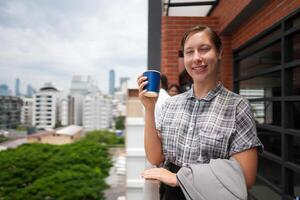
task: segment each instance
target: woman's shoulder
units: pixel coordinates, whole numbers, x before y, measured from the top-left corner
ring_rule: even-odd
[[[224,99],[228,100],[228,102],[230,102],[232,104],[236,105],[236,106],[242,103],[243,104],[249,104],[248,98],[247,100],[244,96],[243,96],[232,91],[231,91],[228,89],[224,87],[224,88],[221,93],[221,98]]]
[[[182,103],[180,102],[185,101],[187,100],[189,91],[186,91],[186,92],[178,94],[169,98],[168,99],[169,102],[176,103]]]

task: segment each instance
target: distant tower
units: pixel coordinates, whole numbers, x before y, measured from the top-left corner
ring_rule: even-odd
[[[9,96],[9,90],[8,85],[4,84],[3,84],[1,85],[0,86],[0,96]]]
[[[15,95],[17,96],[21,96],[20,89],[20,80],[21,79],[17,78],[15,84]]]
[[[120,80],[120,84],[119,91],[121,91],[125,92],[127,85],[127,81],[131,79],[128,77],[121,77]]]
[[[109,94],[113,96],[114,96],[115,88],[115,72],[114,70],[110,70],[109,73]]]
[[[34,91],[31,85],[29,83],[27,86],[27,95],[28,97],[32,97],[34,92],[32,91]]]

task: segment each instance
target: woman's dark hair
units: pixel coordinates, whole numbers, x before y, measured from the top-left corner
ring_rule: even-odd
[[[170,86],[169,84],[168,90],[169,90],[174,87],[178,90],[178,93],[181,93],[181,89],[180,89],[179,85],[175,84],[171,84]]]
[[[214,44],[216,49],[218,53],[220,53],[222,49],[222,43],[220,38],[216,32],[209,27],[205,25],[199,25],[192,28],[185,32],[182,38],[181,43],[181,50],[184,51],[184,46],[186,41],[190,35],[195,33],[200,32],[206,31],[208,34],[210,38],[212,43]]]
[[[161,75],[161,87],[166,90],[168,89],[168,79],[167,79],[166,75],[162,74]]]

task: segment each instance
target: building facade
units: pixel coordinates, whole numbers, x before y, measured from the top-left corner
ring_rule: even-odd
[[[73,118],[73,119],[69,121],[73,122],[68,124],[73,124],[81,126],[83,125],[83,105],[84,99],[87,94],[93,93],[97,91],[97,87],[96,87],[94,82],[90,76],[85,77],[85,76],[76,75],[72,77],[70,93],[72,99],[70,100],[71,106],[74,105],[69,110],[73,113],[73,117],[71,116],[69,117]]]
[[[112,96],[114,96],[115,88],[115,72],[114,70],[110,70],[109,73],[109,94]]]
[[[15,81],[15,96],[21,96],[20,87],[20,80],[18,77]]]
[[[39,129],[41,129],[54,128],[56,124],[58,121],[58,95],[59,93],[57,89],[50,84],[48,83],[43,87],[41,88],[39,92],[35,93],[33,96],[33,116],[32,120],[33,122],[33,126],[35,126]]]
[[[21,122],[20,118],[21,114],[22,101],[19,97],[11,96],[0,96],[0,129],[12,129],[17,128],[18,124],[19,126]]]
[[[220,77],[225,87],[248,98],[252,106],[257,125],[258,136],[265,146],[265,151],[259,155],[259,163],[256,183],[249,195],[249,199],[293,199],[300,195],[300,127],[298,121],[300,114],[300,31],[300,1],[288,0],[277,1],[261,0],[237,0],[230,4],[228,0],[205,2],[212,7],[205,15],[197,14],[187,11],[188,7],[201,7],[201,1],[195,1],[180,3],[172,1],[164,1],[164,12],[158,14],[153,11],[149,16],[154,15],[149,23],[157,26],[151,26],[149,32],[161,32],[161,41],[154,37],[149,37],[149,43],[161,42],[157,51],[150,45],[149,52],[148,64],[160,62],[160,71],[166,75],[171,83],[178,83],[182,86],[191,85],[184,69],[180,47],[180,40],[184,32],[195,25],[202,24],[212,27],[221,37],[223,44],[223,57],[222,55]],[[149,1],[149,9],[161,6],[153,1]],[[177,15],[174,10],[180,8],[181,13]]]
[[[8,85],[4,84],[1,84],[0,87],[0,96],[9,96],[9,89]]]
[[[73,143],[83,137],[85,134],[82,127],[74,125],[70,125],[63,128],[60,128],[55,130],[45,131],[41,131],[37,133],[29,135],[27,138],[27,142],[30,143],[41,143],[48,144],[61,145]]]
[[[93,93],[95,94],[90,94],[86,96],[83,102],[83,126],[85,130],[89,131],[103,129],[107,129],[111,127],[112,119],[112,99],[105,96],[99,93]]]
[[[31,127],[32,125],[32,120],[33,116],[32,118],[33,108],[33,100],[32,98],[22,97],[21,97],[23,104],[22,102],[21,115],[21,124],[27,127]]]

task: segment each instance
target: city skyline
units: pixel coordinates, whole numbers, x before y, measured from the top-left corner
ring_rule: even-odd
[[[114,2],[112,5],[110,1],[90,1],[88,5],[82,1],[42,1],[30,0],[25,2],[20,0],[12,1],[5,0],[0,2],[0,40],[1,44],[0,51],[0,68],[1,72],[0,76],[1,84],[7,84],[12,91],[14,88],[15,79],[19,77],[22,82],[20,90],[24,93],[28,84],[31,84],[34,88],[38,89],[42,86],[44,82],[51,82],[61,90],[68,91],[70,88],[71,79],[73,75],[91,75],[102,92],[108,93],[108,86],[109,70],[114,69],[116,73],[116,80],[123,76],[130,77],[130,86],[135,85],[136,76],[146,69],[147,33],[147,2],[135,0]]]

